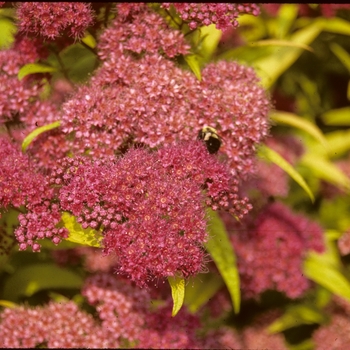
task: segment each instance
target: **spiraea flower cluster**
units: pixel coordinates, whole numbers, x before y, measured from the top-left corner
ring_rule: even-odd
[[[86,157],[67,158],[60,162],[60,166],[52,172],[50,182],[55,189],[61,211],[68,211],[77,217],[77,221],[85,228],[102,229],[104,237],[103,243],[106,254],[116,254],[120,272],[129,276],[140,285],[144,285],[149,278],[172,276],[179,272],[185,277],[195,274],[202,270],[205,256],[203,245],[207,239],[204,203],[216,209],[224,208],[241,217],[251,209],[246,198],[241,198],[238,194],[238,183],[234,183],[225,165],[219,163],[216,157],[209,154],[204,144],[200,141],[192,141],[162,148],[155,152],[150,152],[143,148],[133,149],[117,160],[93,161]]]
[[[318,224],[292,212],[287,207],[280,203],[274,203],[266,207],[258,216],[253,227],[245,226],[238,227],[237,232],[231,237],[238,259],[238,265],[241,278],[241,287],[245,298],[255,297],[264,291],[271,289],[283,292],[290,298],[300,297],[310,286],[309,280],[304,277],[302,270],[302,262],[308,249],[321,253],[324,249],[322,230]]]
[[[63,35],[65,33],[72,37],[77,38],[82,37],[87,27],[93,23],[93,18],[92,11],[89,4],[84,3],[64,2],[25,2],[17,4],[17,16],[19,29],[24,32],[42,36],[51,40]]]
[[[231,27],[238,27],[239,24],[237,19],[240,14],[251,14],[255,16],[260,15],[260,7],[256,4],[251,4],[247,3],[243,4],[235,3],[172,3],[182,20],[187,22],[191,30],[195,29],[200,25],[207,26],[211,24],[215,24],[217,29],[224,30]],[[162,3],[162,7],[168,9],[170,8],[171,3]]]

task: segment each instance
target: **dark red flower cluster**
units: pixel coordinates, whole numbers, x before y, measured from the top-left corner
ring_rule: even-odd
[[[291,212],[287,207],[280,203],[273,203],[261,212],[255,222],[255,227],[251,227],[242,225],[231,238],[238,258],[238,265],[241,278],[242,293],[244,298],[254,297],[265,290],[274,289],[283,292],[290,298],[299,298],[310,285],[310,283],[304,276],[302,270],[302,262],[307,251],[311,249],[321,253],[324,249],[322,230],[320,226],[303,216]]]
[[[18,25],[20,30],[26,33],[33,33],[50,39],[54,39],[62,35],[66,32],[72,37],[79,38],[83,36],[84,32],[93,21],[93,15],[89,4],[76,2],[24,2],[18,4],[16,13],[18,21]]]
[[[260,15],[260,7],[256,4],[244,3],[172,3],[182,19],[188,23],[191,30],[195,29],[200,25],[207,26],[211,24],[216,24],[216,28],[222,30],[232,27],[238,27],[239,24],[237,19],[240,14],[251,14],[255,16]],[[163,8],[169,9],[171,3],[162,3]]]

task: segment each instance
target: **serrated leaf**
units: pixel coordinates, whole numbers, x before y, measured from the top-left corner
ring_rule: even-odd
[[[67,212],[63,212],[61,216],[64,226],[69,232],[69,236],[67,239],[68,241],[78,243],[82,245],[86,245],[94,247],[102,247],[100,242],[103,238],[102,233],[91,228],[83,229],[80,224],[76,221],[76,217]]]
[[[350,126],[350,107],[344,107],[342,108],[330,110],[326,112],[321,115],[321,118],[325,125],[334,126]]]
[[[190,312],[196,313],[200,307],[207,303],[220,289],[224,284],[223,280],[219,275],[212,273],[208,273],[204,274],[201,274],[190,280],[190,281],[186,287],[185,300],[184,301]]]
[[[49,66],[45,64],[35,63],[30,63],[28,64],[27,64],[22,67],[21,68],[18,73],[18,79],[21,80],[26,76],[30,74],[41,73],[49,73],[56,72],[57,70],[55,67]]]
[[[196,55],[188,55],[184,57],[184,58],[188,65],[199,81],[201,81],[201,73],[200,64],[198,59]]]
[[[58,289],[68,289],[75,288],[80,289],[83,282],[82,278],[76,273],[66,269],[61,268],[54,264],[48,263],[42,263],[40,264],[35,264],[23,267],[18,269],[15,274],[14,274],[6,280],[4,287],[3,297],[8,300],[13,301],[18,301],[20,297],[29,297],[41,290],[57,288]]]
[[[324,315],[319,310],[312,306],[308,305],[304,305],[298,304],[300,305],[294,305],[288,308],[286,312],[280,317],[271,324],[267,328],[270,333],[279,333],[283,331],[300,325],[309,324],[322,324],[325,320]]]
[[[259,148],[258,155],[263,159],[265,159],[277,165],[288,174],[303,188],[310,198],[313,203],[314,201],[314,196],[312,192],[307,184],[303,178],[294,168],[290,163],[286,161],[283,157],[273,150],[265,145],[263,145]]]
[[[313,123],[304,118],[302,118],[294,114],[286,112],[279,111],[271,112],[271,119],[278,123],[294,127],[306,132],[326,147],[327,147],[327,141],[319,128]]]
[[[210,236],[208,243],[206,243],[206,247],[216,265],[227,287],[231,297],[235,314],[239,313],[240,307],[240,283],[238,269],[236,263],[236,259],[235,254],[224,225],[217,213],[210,209],[208,209],[209,222],[208,229]]]
[[[35,138],[39,135],[45,132],[56,128],[60,126],[61,122],[60,121],[56,121],[56,122],[46,125],[40,127],[31,132],[30,134],[26,136],[22,143],[22,151],[25,152],[28,147],[34,139]]]
[[[179,312],[182,306],[184,301],[185,291],[185,282],[183,278],[177,277],[173,277],[169,276],[168,279],[169,283],[171,287],[173,303],[172,316],[173,318]]]
[[[314,252],[310,252],[308,256],[304,262],[304,268],[303,270],[306,276],[311,280],[317,283],[330,291],[335,294],[344,298],[350,302],[350,282],[342,273],[337,266],[330,264],[328,258],[325,259],[322,254],[318,254]]]
[[[301,160],[301,164],[309,168],[317,177],[333,184],[345,190],[350,190],[350,180],[338,167],[328,160],[315,154],[308,153],[303,156]]]

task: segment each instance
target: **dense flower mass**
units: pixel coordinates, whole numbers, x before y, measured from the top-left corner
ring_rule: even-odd
[[[84,228],[103,229],[105,253],[117,255],[120,272],[127,275],[140,284],[145,284],[148,278],[172,276],[177,272],[181,272],[185,277],[197,273],[202,269],[205,255],[202,246],[207,239],[204,203],[215,209],[224,208],[240,218],[249,211],[250,207],[245,198],[240,198],[238,194],[238,183],[232,180],[226,166],[218,162],[216,157],[209,154],[204,144],[200,141],[193,141],[165,147],[151,153],[142,148],[130,150],[119,160],[92,161],[87,157],[68,158],[60,162],[60,166],[52,172],[50,184],[56,188],[60,211],[70,211]],[[205,196],[202,189],[206,190]]]
[[[110,340],[106,335],[104,329],[98,325],[91,315],[78,309],[77,305],[73,302],[51,302],[43,307],[38,307],[32,308],[23,306],[10,309],[6,308],[0,315],[0,343],[1,347],[10,348],[33,348],[44,345],[49,348],[92,348],[119,347],[119,343],[114,340]]]
[[[247,3],[242,4],[238,3],[173,3],[173,5],[180,16],[184,21],[188,22],[190,29],[196,29],[198,25],[203,25],[207,26],[211,24],[216,24],[217,29],[224,30],[231,27],[238,27],[239,24],[237,19],[240,14],[251,14],[255,16],[260,15],[260,10],[259,5]],[[172,3],[162,3],[162,7],[169,9],[171,4]]]
[[[88,26],[92,24],[93,20],[92,12],[89,4],[75,2],[24,2],[18,4],[17,11],[18,25],[20,30],[27,33],[39,34],[46,38],[53,39],[63,35],[65,32],[70,36],[76,38],[82,37]]]
[[[283,292],[290,298],[299,298],[309,286],[309,282],[304,276],[302,270],[302,261],[307,251],[311,249],[321,253],[324,248],[321,228],[315,223],[300,215],[296,215],[281,203],[273,203],[261,212],[255,222],[255,226],[251,227],[242,225],[232,237],[232,241],[238,257],[238,265],[241,278],[241,287],[245,298],[253,297],[266,290],[273,289]]]

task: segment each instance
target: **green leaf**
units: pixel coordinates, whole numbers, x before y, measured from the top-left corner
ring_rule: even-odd
[[[200,27],[201,38],[202,38],[201,44],[201,48],[200,53],[205,59],[209,61],[215,51],[216,50],[219,43],[222,35],[222,31],[217,29],[215,24],[210,24],[212,25]]]
[[[350,56],[348,52],[342,47],[339,45],[335,43],[331,43],[330,46],[330,48],[332,51],[347,69],[350,73]]]
[[[313,123],[304,118],[302,118],[294,114],[286,112],[279,111],[271,112],[271,119],[278,123],[290,126],[295,127],[309,134],[326,147],[327,147],[327,141],[320,129]]]
[[[188,55],[184,57],[184,58],[188,65],[199,81],[201,81],[201,72],[199,60],[197,56],[195,55]]]
[[[64,224],[64,227],[68,229],[69,233],[68,241],[78,243],[82,245],[86,245],[94,247],[101,247],[101,241],[103,237],[101,232],[95,230],[91,228],[83,229],[80,224],[76,221],[76,217],[67,212],[63,212],[61,217]]]
[[[22,67],[21,68],[18,73],[18,79],[21,80],[26,76],[30,74],[41,73],[50,73],[55,72],[58,70],[56,68],[48,65],[36,63],[31,63],[27,64]]]
[[[41,290],[57,288],[58,289],[70,289],[75,288],[80,289],[83,282],[82,278],[76,273],[66,269],[63,269],[54,264],[48,263],[41,263],[22,267],[17,270],[16,273],[7,279],[4,287],[3,298],[12,301],[18,301],[20,297],[29,297]]]
[[[46,125],[40,127],[31,132],[30,134],[26,136],[22,143],[22,151],[25,152],[28,147],[37,136],[45,132],[56,128],[60,126],[61,122],[60,121],[56,121],[56,122]]]
[[[295,43],[290,41],[284,40],[270,39],[266,39],[268,40],[263,40],[250,43],[249,45],[254,47],[265,46],[272,46],[291,47],[300,48],[304,50],[306,50],[313,53],[314,51],[310,46],[300,43]]]
[[[343,275],[338,267],[333,265],[329,263],[329,259],[322,254],[318,254],[314,252],[310,252],[307,258],[304,262],[304,272],[307,277],[313,281],[319,284],[333,293],[344,298],[350,302],[350,281]]]
[[[17,30],[16,25],[10,19],[3,17],[1,18],[0,19],[0,49],[4,49],[9,48],[14,41],[14,37]]]
[[[238,270],[236,264],[236,259],[235,254],[224,225],[217,213],[210,209],[208,209],[209,222],[208,229],[210,235],[210,239],[206,245],[206,247],[216,265],[227,287],[231,297],[235,314],[239,313],[240,307],[240,283]]]
[[[0,305],[1,307],[10,308],[15,308],[19,306],[15,303],[7,300],[0,300]]]
[[[316,24],[320,26],[324,31],[326,31],[338,34],[346,35],[350,35],[350,22],[347,21],[338,17],[328,18],[326,19],[322,17],[319,18],[315,20]]]
[[[205,274],[201,274],[190,280],[190,281],[186,287],[185,301],[184,301],[190,312],[195,313],[197,312],[199,308],[208,302],[221,288],[224,284],[222,279],[219,275],[212,273],[207,273]]]
[[[260,59],[253,63],[255,68],[256,68],[257,72],[261,78],[263,86],[267,88],[271,87],[278,78],[299,58],[303,51],[300,47],[279,47],[274,50],[273,54],[265,58]],[[319,23],[312,23],[312,24],[294,33],[289,40],[291,43],[295,43],[299,45],[308,45],[314,41],[316,37],[320,34],[322,27]]]
[[[349,119],[350,113],[350,107],[344,107],[342,108],[330,110],[326,112],[321,115],[321,118],[325,125],[334,126],[350,126],[350,117]]]
[[[83,42],[88,46],[94,49],[95,48],[97,44],[96,45],[96,41],[95,39],[91,34],[87,33],[82,39]]]
[[[319,178],[329,182],[345,190],[350,191],[350,179],[334,164],[328,160],[316,154],[306,153],[302,158],[300,164],[301,164],[307,167]]]
[[[303,178],[294,168],[290,163],[286,161],[283,157],[273,150],[265,145],[264,145],[259,148],[259,150],[258,155],[263,159],[265,159],[272,162],[278,166],[291,176],[305,191],[309,196],[312,202],[314,202],[314,196],[309,187]]]
[[[268,327],[268,331],[272,333],[279,333],[286,330],[300,325],[307,324],[321,324],[326,321],[324,315],[313,305],[300,304],[298,305],[294,305],[288,308],[284,315],[279,318],[272,323]]]
[[[285,38],[288,33],[292,27],[294,22],[298,15],[299,10],[299,6],[295,4],[282,4],[279,9],[278,14],[275,21],[276,25],[275,24],[276,37],[281,38]]]
[[[168,279],[170,286],[171,286],[173,303],[172,316],[173,318],[178,313],[182,306],[184,301],[185,291],[185,282],[183,278],[177,277],[173,277],[169,276]]]

